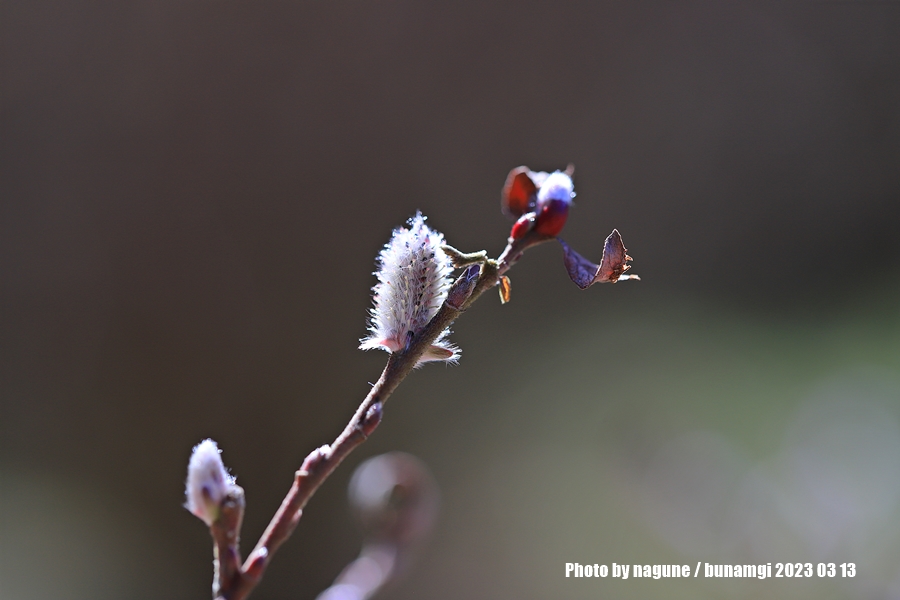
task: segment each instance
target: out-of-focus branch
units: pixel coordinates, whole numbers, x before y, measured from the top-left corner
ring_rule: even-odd
[[[363,528],[364,540],[359,556],[347,565],[337,577],[332,585],[318,596],[316,600],[367,600],[400,578],[412,562],[419,547],[432,531],[438,510],[439,496],[437,485],[425,464],[413,456],[400,452],[391,452],[368,459],[358,466],[351,479],[349,487],[349,502]]]
[[[370,544],[363,547],[359,556],[350,563],[341,573],[333,584],[319,595],[316,600],[366,600],[373,596],[395,577],[398,561],[397,548],[390,544]]]

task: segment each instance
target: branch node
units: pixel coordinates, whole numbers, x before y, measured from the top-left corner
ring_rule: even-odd
[[[376,402],[368,409],[364,417],[357,427],[366,440],[370,434],[371,435],[380,423],[383,415],[383,406],[381,402]]]
[[[298,472],[298,476],[302,474],[308,474],[314,471],[320,464],[326,460],[331,451],[331,447],[326,444],[314,450],[307,456]]]
[[[462,268],[470,265],[482,263],[489,259],[486,250],[470,253],[464,253],[449,245],[445,244],[441,246],[442,251],[449,257],[452,263],[455,268]]]
[[[269,554],[267,547],[261,547],[253,552],[249,559],[247,564],[243,571],[244,576],[254,581],[258,580],[265,568]]]

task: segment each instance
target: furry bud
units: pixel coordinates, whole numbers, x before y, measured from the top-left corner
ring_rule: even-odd
[[[391,239],[382,250],[378,258],[377,283],[373,289],[374,308],[370,312],[369,336],[361,340],[360,350],[381,349],[391,353],[405,350],[410,341],[422,331],[439,310],[447,295],[451,283],[452,263],[441,247],[444,243],[444,236],[428,227],[420,212],[408,221],[408,226],[395,229]],[[436,360],[457,361],[460,351],[445,339],[450,334],[448,329],[442,332],[420,359],[419,363]]]
[[[218,519],[221,504],[231,487],[235,485],[235,478],[228,473],[220,457],[220,451],[214,441],[209,438],[194,447],[189,463],[186,485],[186,502],[185,507],[193,514],[210,526]]]

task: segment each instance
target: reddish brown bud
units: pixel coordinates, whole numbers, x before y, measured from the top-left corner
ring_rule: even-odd
[[[501,193],[501,209],[504,214],[511,218],[515,219],[532,210],[536,201],[536,196],[538,187],[532,178],[532,172],[526,166],[520,166],[510,171]]]
[[[550,200],[541,210],[534,221],[534,228],[537,232],[550,237],[556,237],[562,230],[566,222],[570,203],[562,200]]]
[[[510,233],[510,238],[514,240],[518,240],[525,236],[530,231],[534,225],[536,213],[530,212],[520,217],[514,224]]]
[[[574,189],[571,177],[572,171],[571,164],[569,170],[550,173],[542,172],[534,172],[523,166],[512,170],[508,176],[501,195],[501,208],[507,216],[517,220],[511,231],[510,238],[515,241],[523,238],[529,231],[534,230],[541,235],[550,238],[557,236],[565,225],[569,207],[574,196]]]

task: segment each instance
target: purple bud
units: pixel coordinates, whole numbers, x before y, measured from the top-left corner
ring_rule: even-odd
[[[368,409],[360,425],[361,430],[365,436],[369,436],[376,428],[380,424],[383,414],[383,406],[381,402],[376,402]]]
[[[471,295],[477,283],[481,268],[481,264],[473,264],[466,269],[452,285],[445,300],[448,305],[458,310],[461,308]]]

